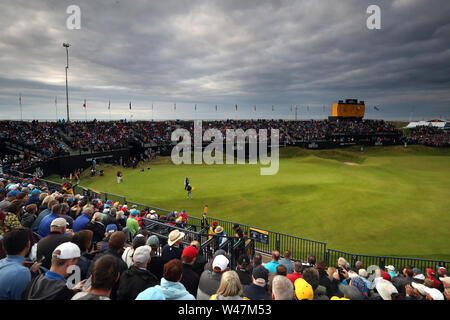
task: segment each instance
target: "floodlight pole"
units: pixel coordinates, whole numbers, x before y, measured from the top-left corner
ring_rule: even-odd
[[[69,113],[69,109],[68,92],[68,72],[69,64],[68,51],[68,47],[71,45],[68,43],[63,43],[63,47],[67,48],[66,49],[67,63],[65,70],[66,76],[66,93],[67,111],[67,122],[70,122]]]

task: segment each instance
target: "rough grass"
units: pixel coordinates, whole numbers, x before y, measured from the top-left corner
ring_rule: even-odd
[[[192,216],[201,216],[204,204],[209,204],[208,215],[218,218],[325,242],[329,248],[360,254],[401,256],[450,260],[449,237],[450,209],[450,150],[429,148],[421,146],[395,146],[391,147],[366,147],[362,153],[358,146],[335,150],[308,150],[297,148],[280,149],[280,166],[278,174],[271,176],[260,176],[259,165],[173,165],[168,157],[151,163],[151,170],[124,169],[124,182],[118,186],[115,175],[118,169],[110,165],[100,165],[106,176],[90,178],[88,171],[83,175],[81,185],[126,196],[130,200],[155,206],[179,211],[184,208]],[[187,175],[195,188],[192,199],[187,200],[183,184]],[[356,162],[359,166],[349,166],[343,162]]]

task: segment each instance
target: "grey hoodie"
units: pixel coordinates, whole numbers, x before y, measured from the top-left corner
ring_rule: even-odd
[[[46,277],[45,274],[41,274],[31,281],[27,287],[25,291],[23,296],[25,300],[70,300],[74,296],[75,292],[71,290],[67,287],[66,282],[62,280],[53,280]]]

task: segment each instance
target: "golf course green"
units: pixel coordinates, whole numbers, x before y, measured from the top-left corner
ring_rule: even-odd
[[[146,170],[122,168],[123,182],[118,184],[116,178],[118,167],[100,163],[97,169],[104,169],[105,175],[91,178],[87,169],[83,174],[80,185],[98,190],[125,196],[129,200],[171,210],[186,209],[189,215],[201,217],[204,205],[208,204],[209,216],[310,239],[326,242],[328,248],[359,254],[396,256],[417,258],[450,260],[450,149],[440,149],[418,146],[366,147],[363,152],[356,146],[343,149],[323,150],[307,150],[293,147],[281,149],[279,170],[276,175],[268,176],[260,175],[260,165],[174,165],[169,158],[161,158],[150,163],[151,170],[147,170],[148,162],[140,166]],[[187,199],[184,184],[185,177],[189,177],[193,190],[193,199]],[[54,176],[49,179],[61,181]]]

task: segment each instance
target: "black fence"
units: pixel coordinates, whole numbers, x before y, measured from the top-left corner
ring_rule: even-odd
[[[286,250],[290,250],[292,260],[306,261],[309,255],[313,255],[317,261],[322,260],[330,266],[336,266],[339,258],[344,258],[353,268],[357,261],[361,261],[365,267],[375,265],[383,268],[388,265],[394,265],[398,270],[410,265],[423,271],[427,268],[445,267],[448,271],[450,265],[450,261],[402,257],[380,256],[365,255],[349,253],[328,248],[326,243],[253,227],[243,224],[238,225],[248,235],[241,241],[235,237],[234,225],[238,223],[211,217],[205,219],[194,217],[189,217],[185,225],[176,224],[169,226],[166,220],[159,220],[145,219],[145,228],[160,238],[160,243],[164,244],[171,230],[178,229],[187,235],[183,244],[187,245],[194,240],[199,241],[201,248],[201,254],[209,259],[216,250],[221,249],[230,255],[232,266],[236,265],[237,255],[244,252],[251,257],[256,252],[270,255],[275,249],[282,254]],[[166,216],[172,211],[130,201],[123,196],[90,189],[80,186],[76,186],[73,193],[84,195],[93,198],[99,198],[105,201],[110,200],[124,204],[131,209],[134,205],[137,210],[153,210],[161,216]],[[208,229],[214,220],[223,228],[227,236],[209,236]],[[35,184],[48,187],[50,191],[56,190],[62,191],[61,184],[55,182],[37,178]],[[21,172],[21,178],[31,176]]]

